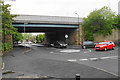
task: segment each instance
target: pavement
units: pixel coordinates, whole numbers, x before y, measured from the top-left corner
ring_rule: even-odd
[[[39,46],[34,45],[31,50],[29,49],[28,48],[26,53],[25,51],[27,50],[23,47],[15,47],[14,50],[3,56],[3,62],[5,62],[5,70],[10,70],[15,71],[18,73],[20,72],[29,74],[33,75],[33,74],[41,76],[45,76],[57,78],[75,78],[75,74],[80,74],[81,76],[81,78],[117,78],[118,76],[116,75],[118,70],[119,69],[115,69],[118,67],[116,63],[117,63],[118,60],[116,60],[117,56],[117,52],[115,51],[110,51],[112,50],[105,52],[102,51],[98,52],[94,52],[94,50],[92,49],[86,49],[84,50],[79,48],[81,47],[77,46],[70,46],[66,49],[58,49],[50,47],[44,47],[43,45]],[[8,75],[3,75],[4,78],[8,77]],[[20,76],[18,75],[13,75],[13,77]],[[104,53],[104,57],[103,55]],[[71,52],[72,51],[74,52]],[[113,54],[114,53],[116,54]],[[105,65],[106,64],[108,65]]]

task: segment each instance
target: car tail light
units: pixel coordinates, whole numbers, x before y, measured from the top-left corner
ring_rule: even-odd
[[[84,45],[84,43],[81,44]]]

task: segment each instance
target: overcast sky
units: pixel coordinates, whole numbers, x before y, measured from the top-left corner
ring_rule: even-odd
[[[109,6],[112,10],[113,11],[117,13],[118,13],[118,1],[120,1],[120,0],[18,0],[14,1],[8,1],[4,2],[7,3],[12,4],[11,9],[11,13],[14,14],[21,14],[36,15],[41,15],[56,16],[65,16],[76,17],[78,16],[74,13],[78,13],[80,17],[83,17],[81,18],[88,16],[90,12],[94,11],[93,10],[102,8],[104,6]]]

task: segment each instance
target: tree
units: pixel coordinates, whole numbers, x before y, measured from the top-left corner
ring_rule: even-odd
[[[93,34],[103,34],[104,36],[108,35],[112,33],[112,29],[115,28],[113,26],[113,22],[115,17],[115,13],[111,11],[111,9],[105,6],[105,7],[102,8],[98,10],[97,9],[90,13],[88,17],[87,15],[87,18],[84,18],[84,21],[82,25],[83,27],[83,29],[85,33],[85,39],[88,40],[94,40]]]
[[[23,34],[24,39],[27,40],[31,40],[32,41],[35,37],[35,36],[29,33],[24,33],[26,34]]]
[[[23,34],[22,33],[18,33],[13,36],[15,42],[21,41],[22,43],[24,36],[23,38]]]
[[[12,24],[12,21],[14,21],[13,17],[14,18],[18,15],[11,15],[10,13],[10,9],[11,5],[7,4],[3,6],[2,7],[2,11],[3,11],[2,16],[2,26],[6,27],[5,28],[5,33],[6,35],[17,34],[18,32],[17,33],[17,28],[14,28]],[[1,3],[3,3],[2,1]],[[5,10],[3,10],[3,9],[4,9]]]
[[[37,37],[37,41],[42,43],[44,41],[45,35],[46,34],[39,34]]]
[[[1,15],[2,15],[2,28],[3,28],[2,33],[5,33],[5,34],[2,34],[3,36],[8,36],[5,39],[3,39],[4,41],[2,41],[2,51],[4,51],[4,44],[3,44],[5,40],[5,48],[6,48],[6,50],[11,50],[13,48],[13,44],[12,41],[11,41],[12,39],[8,39],[8,38],[11,38],[11,35],[17,34],[18,32],[17,32],[17,29],[13,27],[13,25],[12,25],[12,21],[14,21],[14,19],[13,18],[16,17],[17,15],[12,15],[10,14],[10,5],[9,4],[6,4],[6,5],[2,5],[4,3],[0,1],[0,7],[2,9],[0,12]],[[7,38],[7,39],[6,39]]]
[[[120,29],[120,15],[116,15],[114,19],[113,26],[116,28]]]

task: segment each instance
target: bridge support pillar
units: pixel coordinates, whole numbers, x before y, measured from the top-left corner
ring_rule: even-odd
[[[79,32],[78,29],[73,30],[70,32],[69,33],[69,43],[73,45],[77,45],[82,44],[82,43],[84,40],[84,33],[83,29],[81,25],[79,25]]]

